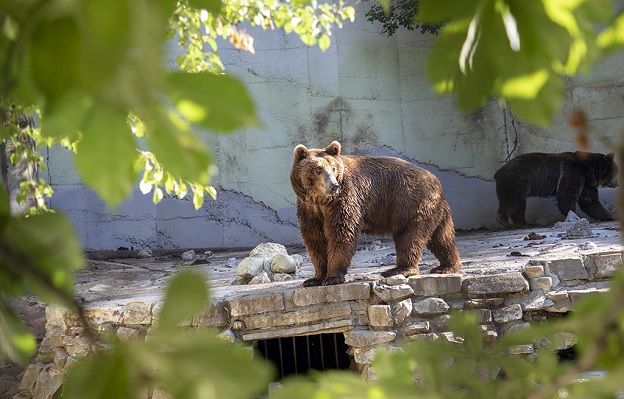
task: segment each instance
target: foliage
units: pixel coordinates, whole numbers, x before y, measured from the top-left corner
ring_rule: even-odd
[[[467,111],[476,109],[494,96],[505,102],[516,115],[527,122],[545,125],[549,123],[562,104],[564,92],[562,77],[586,71],[599,59],[603,51],[621,47],[622,15],[606,29],[599,33],[602,24],[610,23],[613,16],[613,5],[611,0],[583,1],[565,1],[547,0],[527,2],[519,0],[494,1],[484,0],[469,2],[454,0],[442,3],[434,0],[422,0],[420,4],[420,19],[434,24],[445,23],[431,50],[427,68],[429,78],[438,93],[452,93],[456,95],[459,107]]]
[[[3,2],[0,8],[0,109],[0,139],[11,143],[13,150],[10,161],[14,164],[21,161],[37,163],[42,171],[46,163],[37,148],[61,144],[75,153],[75,165],[83,181],[94,189],[111,209],[128,197],[143,168],[140,188],[145,193],[152,191],[155,203],[164,197],[164,192],[182,197],[192,190],[195,208],[202,207],[205,192],[215,197],[215,189],[208,184],[214,168],[207,148],[194,131],[196,127],[212,132],[229,133],[244,127],[258,125],[254,104],[244,84],[223,73],[216,52],[216,37],[227,38],[240,48],[251,51],[251,36],[243,34],[238,24],[258,25],[264,28],[280,27],[296,34],[307,44],[328,48],[331,27],[353,18],[354,9],[345,5],[302,1],[283,2],[273,1],[250,2],[209,0],[159,0],[43,0],[35,1]],[[42,180],[22,182],[19,200],[34,194],[38,207],[27,215],[11,215],[7,191],[0,186],[0,358],[8,357],[12,361],[25,362],[34,350],[34,339],[6,305],[7,299],[22,294],[28,289],[48,301],[73,308],[84,321],[82,310],[73,300],[73,273],[85,263],[77,238],[68,220],[59,214],[46,213],[44,198],[53,194],[50,185]],[[169,70],[165,61],[171,34],[177,34],[184,55],[178,58],[181,71]],[[20,128],[19,117],[38,117],[38,128]],[[213,53],[203,51],[205,43],[212,47]],[[204,353],[215,348],[206,342]],[[23,144],[32,141],[35,147]]]
[[[200,206],[205,192],[214,193],[209,186],[211,158],[206,147],[193,132],[193,125],[212,131],[228,132],[258,123],[252,101],[244,86],[221,72],[222,67],[216,53],[216,37],[226,37],[243,50],[253,51],[253,41],[240,27],[241,22],[269,29],[276,27],[298,34],[305,43],[329,46],[329,27],[354,16],[350,7],[303,2],[190,0],[186,2],[134,0],[44,0],[38,1],[4,2],[0,10],[1,98],[3,107],[26,113],[35,108],[40,116],[40,128],[25,132],[40,145],[62,143],[76,152],[76,165],[81,176],[112,208],[126,198],[143,168],[142,192],[154,191],[155,202],[169,192],[183,197],[189,188],[194,192],[195,206]],[[463,345],[434,342],[414,342],[398,354],[380,353],[373,366],[380,380],[372,385],[351,374],[335,373],[287,382],[276,397],[326,398],[475,397],[556,397],[564,388],[568,397],[613,396],[622,380],[622,361],[624,285],[619,277],[608,294],[598,295],[577,306],[574,315],[564,321],[510,335],[492,346],[484,346],[477,326],[468,313],[454,319],[453,328]],[[437,1],[421,0],[420,21],[444,25],[430,55],[428,73],[439,93],[455,93],[461,109],[474,109],[494,95],[505,101],[518,116],[530,122],[547,123],[558,109],[563,93],[562,76],[588,70],[601,56],[624,46],[624,16],[613,17],[610,0],[578,1],[543,0],[530,2],[517,0]],[[208,397],[251,397],[271,378],[269,370],[252,362],[240,349],[228,347],[207,334],[179,335],[179,325],[202,309],[208,295],[201,277],[184,274],[172,279],[151,340],[139,343],[109,342],[105,349],[73,367],[63,395],[70,397],[123,398],[142,395],[146,389],[163,387],[179,398]],[[6,305],[6,299],[30,290],[50,302],[70,307],[81,316],[82,309],[73,302],[73,272],[85,263],[74,232],[67,220],[55,212],[27,217],[10,215],[7,194],[0,186],[0,352],[11,360],[25,362],[34,349],[34,340]],[[557,332],[574,332],[578,337],[579,361],[573,365],[557,364],[552,355]],[[165,39],[174,35],[185,51],[176,60],[183,73],[165,69]],[[508,348],[525,343],[543,343],[533,361],[509,355]],[[600,382],[573,383],[583,372],[598,367],[608,372]],[[17,134],[16,123],[3,118],[0,138],[9,139]],[[23,150],[14,157],[43,161],[36,153]],[[232,380],[244,374],[245,384]],[[213,52],[201,52],[206,43]]]
[[[145,341],[133,342],[110,342],[111,348],[92,355],[71,368],[63,389],[63,397],[70,399],[93,398],[112,399],[134,397],[155,388],[164,390],[177,398],[249,398],[264,392],[273,372],[257,359],[253,359],[249,350],[224,344],[215,335],[199,330],[189,330],[184,334],[180,334],[182,323],[203,311],[208,301],[208,294],[201,274],[182,272],[173,277],[169,284],[163,306],[158,315],[158,324]],[[239,380],[244,377],[244,384]]]
[[[394,35],[399,28],[403,28],[412,31],[420,27],[421,33],[431,33],[436,34],[440,28],[439,24],[432,25],[419,21],[418,16],[419,4],[420,0],[397,0],[390,3],[388,7],[381,4],[373,4],[366,14],[367,20],[371,22],[379,21],[382,25],[381,33],[390,36]]]

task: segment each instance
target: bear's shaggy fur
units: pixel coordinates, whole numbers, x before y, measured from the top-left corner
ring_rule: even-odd
[[[450,209],[445,199],[440,182],[433,174],[398,158],[387,157],[341,156],[341,144],[335,140],[326,149],[308,149],[303,145],[296,146],[291,174],[291,183],[297,198],[297,215],[302,237],[316,271],[315,276],[305,281],[303,286],[329,285],[343,283],[352,258],[355,254],[359,233],[393,236],[396,247],[397,261],[395,267],[382,273],[384,277],[400,274],[407,276],[419,274],[418,264],[425,246],[436,256],[440,263],[431,273],[457,273],[461,268],[461,260],[456,247],[454,227]]]
[[[601,154],[576,151],[578,152],[548,153],[529,153],[518,156],[507,163],[495,173],[496,189],[499,205],[496,218],[501,225],[508,228],[526,226],[525,214],[527,197],[556,197],[559,210],[565,216],[570,210],[576,212],[576,204],[590,217],[602,221],[613,220],[611,216],[599,201],[598,187],[616,187],[618,168],[614,160],[614,154]]]

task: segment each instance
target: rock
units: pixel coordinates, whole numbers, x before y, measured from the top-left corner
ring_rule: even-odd
[[[229,258],[226,263],[226,267],[232,268],[236,268],[238,263],[236,258],[232,257],[233,258]]]
[[[367,348],[366,346],[361,348],[354,348],[353,353],[354,360],[358,364],[366,365],[371,364],[377,353],[378,349],[379,348],[375,347]]]
[[[131,328],[121,326],[117,328],[116,335],[120,341],[126,342],[138,339],[141,337],[141,333],[139,330]]]
[[[523,270],[526,277],[530,279],[532,278],[536,278],[544,276],[544,266],[542,265],[538,265],[528,264]]]
[[[203,253],[203,256],[206,258],[212,257],[213,256],[213,252],[209,250]]]
[[[529,280],[530,285],[530,289],[533,291],[537,291],[539,290],[543,291],[547,291],[551,289],[552,285],[552,278],[550,277],[540,277],[536,278],[533,278]]]
[[[605,253],[589,255],[584,257],[584,262],[590,274],[595,278],[599,279],[612,277],[619,268],[622,263],[622,253],[620,252],[605,254]]]
[[[216,336],[218,337],[216,338],[222,339],[221,340],[231,344],[233,344],[236,342],[236,338],[235,334],[232,329],[227,329]]]
[[[395,301],[402,300],[409,297],[414,294],[414,290],[407,284],[403,284],[395,286],[391,286],[380,284],[373,284],[373,290],[376,295],[382,300],[386,302],[391,302]]]
[[[278,282],[288,281],[293,280],[293,278],[290,274],[284,273],[275,273],[273,277],[273,281]]]
[[[438,275],[418,275],[409,277],[408,283],[414,291],[414,294],[418,296],[438,296],[448,294],[457,293],[461,291],[462,285],[461,276],[457,274],[444,275],[443,273]]]
[[[294,258],[288,255],[280,254],[276,254],[272,259],[270,265],[270,270],[275,273],[294,273],[296,270],[296,262]]]
[[[536,291],[531,293],[527,299],[520,304],[525,311],[541,310],[549,307],[554,305],[554,302],[546,297],[544,293],[540,291]]]
[[[374,329],[381,329],[391,327],[393,324],[393,319],[390,305],[372,305],[368,307],[368,319],[370,326]]]
[[[180,256],[183,261],[188,262],[194,262],[197,258],[196,254],[195,254],[194,250],[188,250],[190,251],[183,252]]]
[[[270,283],[271,281],[271,279],[269,277],[267,272],[262,272],[262,273],[254,277],[250,280],[249,284],[259,284]]]
[[[579,249],[582,250],[588,251],[597,249],[598,247],[594,242],[588,241],[584,243],[578,245]]]
[[[413,305],[412,300],[409,298],[399,302],[394,306],[393,315],[395,325],[400,326],[405,320],[413,311]]]
[[[299,254],[293,254],[292,257],[295,261],[296,267],[298,269],[302,267],[303,265],[303,257]]]
[[[311,278],[315,275],[315,271],[311,270],[303,270],[299,268],[295,270],[295,278],[300,279],[306,279]]]
[[[439,298],[424,298],[426,299],[415,300],[413,303],[413,311],[412,311],[415,316],[426,316],[444,314],[449,310],[449,306],[443,299]]]
[[[241,277],[251,279],[256,276],[263,272],[264,268],[264,263],[263,259],[256,257],[245,257],[238,265],[236,271],[237,275]]]
[[[346,332],[345,344],[354,347],[370,347],[393,341],[396,337],[396,333],[392,331],[375,331],[359,329],[353,329],[347,336]]]
[[[589,238],[592,237],[592,231],[590,227],[589,221],[584,218],[576,222],[566,229],[566,238],[571,239]]]
[[[570,227],[576,222],[577,222],[582,219],[572,211],[569,211],[564,221],[555,223],[554,228],[559,228],[566,229]]]
[[[123,316],[123,323],[127,325],[147,325],[151,324],[152,320],[152,304],[148,302],[135,301],[131,301],[126,304],[124,309]]]
[[[520,304],[513,304],[515,305],[508,306],[500,309],[496,309],[492,311],[492,315],[495,321],[499,323],[505,323],[513,321],[522,319],[523,313],[522,308]]]
[[[148,258],[152,257],[152,251],[149,249],[142,249],[137,252],[137,258]]]
[[[412,336],[417,334],[426,333],[430,330],[430,323],[427,321],[422,321],[418,322],[411,322],[407,324],[403,327],[403,332],[405,336]]]
[[[517,345],[509,347],[508,350],[509,353],[515,355],[522,355],[533,354],[535,351],[533,344],[526,344],[522,345]]]
[[[391,286],[395,286],[403,284],[405,284],[408,282],[408,278],[402,275],[402,274],[399,274],[386,278],[382,280],[385,284]]]
[[[476,297],[499,296],[504,294],[521,293],[529,291],[528,281],[518,272],[498,274],[479,276],[466,278],[463,282],[463,290],[467,293],[469,297]]]
[[[554,259],[548,262],[547,261],[548,272],[554,274],[559,281],[580,280],[588,279],[589,275],[580,258],[568,258],[566,259]]]
[[[288,255],[286,248],[282,244],[269,242],[260,244],[250,251],[250,257],[259,258],[270,261],[275,255],[279,254]]]

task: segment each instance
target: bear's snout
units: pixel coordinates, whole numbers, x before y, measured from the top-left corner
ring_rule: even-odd
[[[324,183],[324,188],[326,193],[332,195],[338,192],[339,188],[340,187],[338,182],[333,174],[329,174],[325,176]]]

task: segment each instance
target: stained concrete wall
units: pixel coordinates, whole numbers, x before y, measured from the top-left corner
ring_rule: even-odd
[[[566,97],[562,112],[550,128],[538,128],[520,122],[494,100],[474,113],[462,114],[457,110],[451,97],[440,97],[432,91],[425,74],[426,60],[435,36],[402,30],[392,37],[379,35],[379,26],[366,21],[364,14],[369,6],[364,3],[357,6],[356,21],[334,32],[331,47],[325,52],[304,46],[297,37],[278,31],[247,30],[255,37],[255,55],[221,44],[220,54],[228,72],[241,78],[254,96],[263,127],[245,130],[233,135],[223,136],[200,132],[213,151],[220,172],[213,182],[219,192],[217,201],[209,201],[196,213],[190,201],[167,198],[158,206],[138,191],[111,215],[94,194],[80,183],[68,155],[56,148],[48,151],[49,168],[46,174],[55,191],[51,206],[70,215],[86,248],[107,249],[119,247],[251,247],[260,242],[275,241],[285,244],[301,244],[294,209],[295,198],[289,183],[293,147],[301,142],[309,147],[324,147],[333,140],[341,140],[344,153],[399,156],[432,171],[441,180],[457,229],[498,228],[494,216],[497,206],[492,174],[510,157],[532,151],[555,152],[575,150],[574,134],[567,124],[566,113],[578,106],[585,109],[592,124],[611,139],[618,142],[624,124],[622,54],[605,59],[588,76],[566,79]],[[527,213],[527,221],[548,224],[561,219],[552,199],[530,199]],[[616,189],[601,189],[601,197],[608,210],[614,210]],[[594,141],[592,151],[605,153],[605,147]]]

